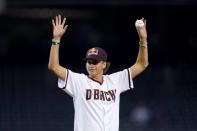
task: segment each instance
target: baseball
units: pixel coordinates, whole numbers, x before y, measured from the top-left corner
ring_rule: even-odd
[[[136,20],[135,25],[137,27],[143,27],[144,26],[144,22],[141,20]]]

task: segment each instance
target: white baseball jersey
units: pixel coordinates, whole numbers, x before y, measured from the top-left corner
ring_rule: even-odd
[[[121,71],[108,75],[103,75],[103,83],[100,83],[88,77],[87,75],[83,74],[75,73],[70,70],[67,70],[67,76],[65,80],[61,80],[61,79],[58,80],[58,84],[59,88],[61,88],[66,92],[73,97],[74,108],[75,110],[74,127],[74,131],[118,131],[119,129],[119,111],[120,93],[121,93],[130,89],[133,88],[133,83],[132,78],[130,75],[130,70],[128,69],[124,69],[126,70]]]

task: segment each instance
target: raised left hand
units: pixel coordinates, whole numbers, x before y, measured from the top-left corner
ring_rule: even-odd
[[[147,34],[146,25],[146,21],[143,17],[142,19],[139,20],[142,20],[144,22],[144,26],[140,27],[136,27],[136,31],[137,30],[140,41],[147,41]]]

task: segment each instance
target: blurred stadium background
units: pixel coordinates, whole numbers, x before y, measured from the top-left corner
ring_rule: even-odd
[[[59,13],[67,17],[68,29],[61,42],[60,57],[60,63],[76,72],[82,72],[86,73],[82,59],[89,48],[93,46],[101,46],[107,50],[112,65],[108,73],[111,73],[128,67],[135,62],[138,50],[138,37],[134,25],[135,20],[144,16],[147,20],[147,24],[149,48],[149,56],[150,66],[145,72],[134,80],[135,89],[122,94],[120,106],[120,131],[197,131],[197,80],[196,76],[197,70],[196,54],[197,46],[197,38],[196,27],[197,19],[196,15],[197,9],[197,2],[193,0],[151,0],[147,1],[143,0],[97,0],[93,1],[89,0],[41,0],[0,0],[0,131],[73,131],[74,110],[72,102],[72,98],[67,95],[57,87],[57,79],[48,71],[47,67],[52,35],[52,30],[51,19]]]

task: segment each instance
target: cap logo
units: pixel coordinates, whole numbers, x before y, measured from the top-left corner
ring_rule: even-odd
[[[98,49],[94,48],[93,48],[89,50],[87,55],[89,56],[90,55],[98,55]]]

